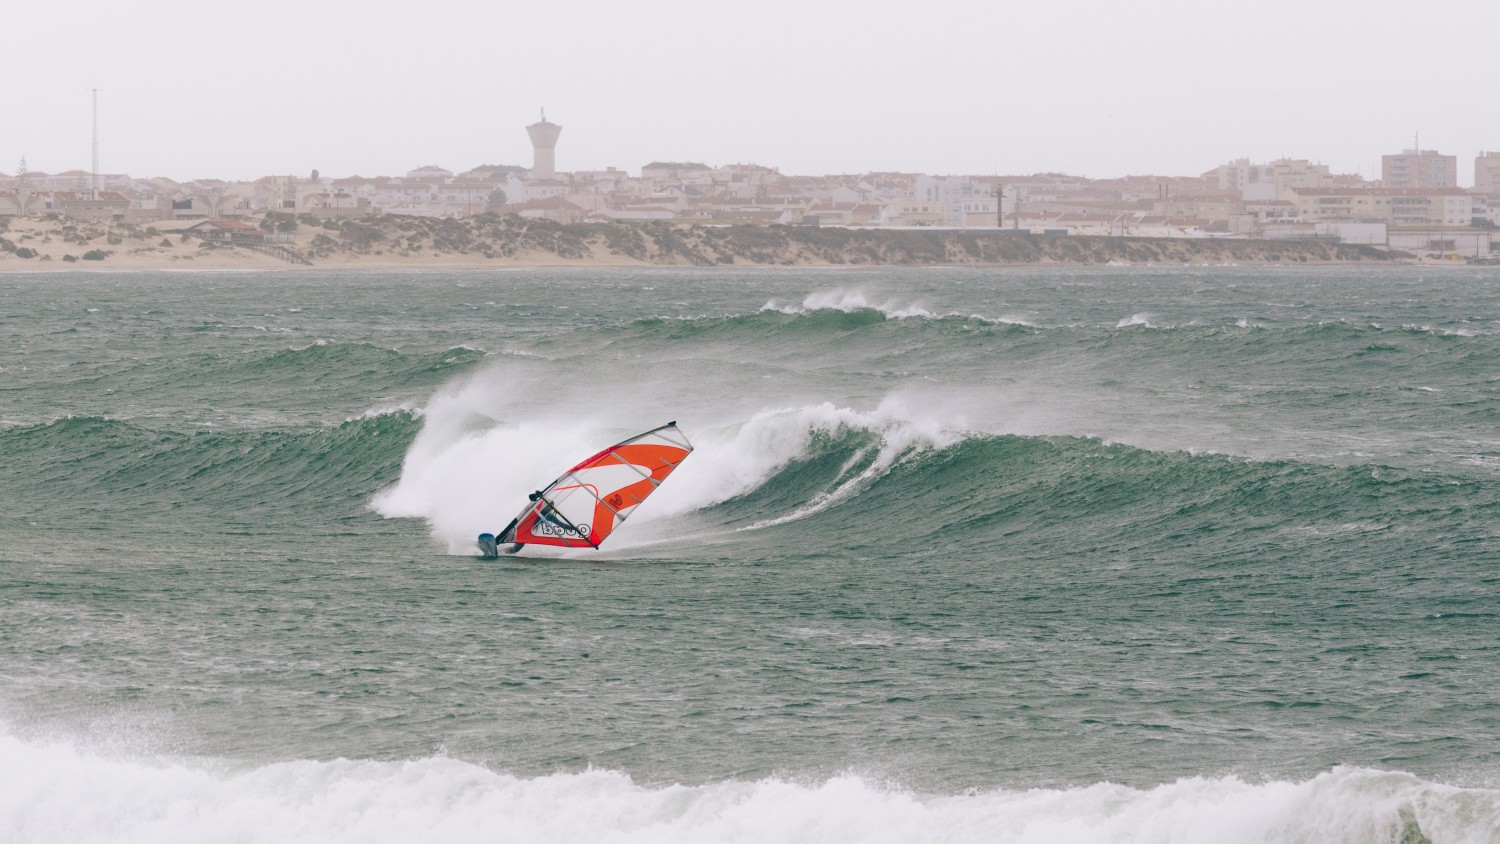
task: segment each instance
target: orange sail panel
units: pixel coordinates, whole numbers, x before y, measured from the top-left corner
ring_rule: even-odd
[[[639,506],[694,449],[674,422],[636,436],[605,449],[574,466],[537,495],[518,518],[513,530],[499,538],[499,542],[597,548]]]

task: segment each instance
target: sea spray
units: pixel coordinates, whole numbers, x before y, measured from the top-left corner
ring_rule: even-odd
[[[862,289],[841,287],[817,291],[808,295],[798,304],[785,304],[774,298],[766,302],[759,310],[791,315],[799,315],[822,310],[828,310],[852,313],[864,310],[877,311],[884,317],[890,319],[935,319],[947,317],[971,319],[994,324],[1032,326],[1032,322],[1027,317],[1011,314],[995,317],[987,317],[972,313],[963,313],[955,310],[939,314],[916,302],[903,303],[897,298],[872,298],[872,294]]]
[[[797,306],[778,304],[774,298],[763,305],[761,311],[774,311],[786,314],[798,314],[819,310],[836,310],[848,313],[859,310],[877,310],[889,318],[898,319],[916,317],[921,318],[933,316],[932,312],[916,304],[901,305],[894,299],[888,299],[882,305],[871,300],[866,292],[858,289],[835,288],[810,294]]]

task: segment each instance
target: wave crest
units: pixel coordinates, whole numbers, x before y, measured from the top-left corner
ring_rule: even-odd
[[[800,304],[782,303],[773,298],[760,308],[762,312],[772,311],[788,315],[799,315],[822,310],[829,310],[850,313],[861,311],[878,311],[887,319],[937,319],[954,317],[1001,325],[1034,325],[1030,321],[1018,316],[987,317],[976,314],[965,314],[955,311],[939,314],[916,302],[902,304],[898,299],[891,298],[879,303],[863,290],[855,288],[835,288],[830,290],[816,291],[805,297]]]

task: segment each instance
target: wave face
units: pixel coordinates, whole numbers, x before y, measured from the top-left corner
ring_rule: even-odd
[[[1030,269],[1023,271],[626,271],[412,275],[66,276],[0,278],[16,349],[0,366],[0,835],[30,840],[410,840],[415,829],[562,840],[1494,840],[1499,668],[1493,544],[1500,531],[1499,293],[1466,270]],[[535,489],[599,447],[675,418],[697,450],[601,552],[534,549],[499,562],[475,561],[474,536],[503,527]]]
[[[59,500],[19,501],[21,511],[52,518],[71,512],[81,517],[96,511],[159,512],[163,507],[229,521],[295,518],[310,507],[322,518],[351,509],[350,489],[368,488],[391,476],[420,422],[409,412],[398,411],[313,429],[201,431],[191,434],[150,429],[122,421],[94,417],[68,418],[38,425],[0,429],[0,444],[11,463],[6,479],[21,488],[38,487],[50,490]]]

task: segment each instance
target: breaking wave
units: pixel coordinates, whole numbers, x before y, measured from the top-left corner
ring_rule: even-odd
[[[1204,553],[1217,548],[1226,560],[1243,556],[1237,545],[1274,531],[1348,524],[1424,524],[1458,538],[1476,530],[1457,513],[1500,505],[1488,486],[1451,476],[1368,464],[1336,466],[1290,460],[1255,460],[1219,454],[1152,450],[1085,437],[1024,435],[974,429],[934,408],[910,406],[899,397],[888,397],[871,411],[824,403],[760,410],[743,419],[706,417],[681,421],[697,449],[610,547],[714,531],[797,530],[796,544],[825,548],[915,542],[934,548],[993,541],[1024,531],[1031,543],[1067,543],[1082,531],[1150,545],[1200,533]],[[371,506],[382,516],[423,519],[451,554],[469,554],[477,533],[498,530],[525,503],[527,493],[602,446],[668,420],[642,416],[628,429],[582,417],[507,421],[493,406],[493,389],[478,381],[434,397],[395,484],[374,496]],[[1176,524],[1176,534],[1162,534],[1166,523]],[[1388,537],[1369,540],[1397,548]]]
[[[475,409],[475,391],[460,390],[435,400],[428,410],[428,422],[408,453],[399,483],[376,496],[371,504],[382,516],[426,519],[452,553],[470,553],[477,533],[504,527],[501,515],[517,509],[535,485],[562,473],[574,459],[636,432],[579,421],[533,421],[506,424]],[[694,453],[631,522],[635,528],[657,519],[700,510],[758,490],[794,463],[813,457],[826,443],[857,440],[860,445],[849,454],[835,488],[822,492],[809,490],[806,500],[786,502],[792,511],[774,519],[787,520],[826,508],[879,476],[904,455],[951,445],[959,437],[934,421],[914,417],[900,401],[890,400],[867,413],[826,403],[812,406],[763,410],[745,421],[693,430]],[[667,420],[642,421],[642,428]]]

